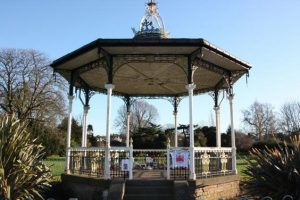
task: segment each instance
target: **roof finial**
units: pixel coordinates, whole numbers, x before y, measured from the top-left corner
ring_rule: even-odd
[[[167,36],[166,31],[165,33],[164,25],[162,19],[159,14],[158,11],[156,2],[153,0],[149,0],[149,2],[147,4],[146,12],[145,16],[141,20],[139,29],[137,32],[134,28],[133,31],[135,35],[134,39],[135,38],[166,38]]]

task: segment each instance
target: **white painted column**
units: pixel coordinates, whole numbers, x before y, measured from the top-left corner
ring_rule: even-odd
[[[130,117],[131,113],[129,112],[127,112],[127,116],[126,121],[127,122],[126,127],[126,147],[127,147],[131,146],[129,145],[130,141],[129,143],[130,137]]]
[[[68,111],[68,118],[67,135],[67,141],[66,158],[65,169],[66,173],[69,173],[70,161],[70,149],[69,149],[71,146],[71,136],[72,120],[72,108],[73,104],[74,96],[69,95],[68,98],[69,102]]]
[[[215,112],[216,122],[216,147],[221,147],[221,135],[220,120],[220,108],[219,106],[215,107],[217,106],[214,107]]]
[[[186,87],[187,91],[188,89],[189,97],[189,124],[190,142],[190,179],[194,180],[196,179],[195,168],[195,160],[194,143],[194,135],[193,118],[193,91],[196,87],[196,85],[194,84],[188,84]]]
[[[129,179],[132,180],[133,178],[133,161],[134,163],[133,156],[133,141],[131,137],[130,142],[130,143],[129,147],[130,145],[129,160],[129,171],[130,169],[129,174]]]
[[[87,147],[87,119],[89,108],[89,106],[84,106],[83,109],[84,107],[83,115],[82,130],[82,144],[81,142],[82,146],[81,144],[82,147]]]
[[[105,177],[106,179],[110,179],[110,141],[111,123],[111,104],[112,90],[114,89],[114,85],[112,84],[106,84],[105,87],[107,90],[107,113],[106,130],[106,144],[105,161]]]
[[[177,112],[173,112],[174,116],[174,127],[175,125],[174,134],[175,134],[174,137],[174,147],[178,147],[178,129],[177,131],[178,123],[177,121],[178,117],[177,119],[178,113]]]
[[[234,127],[233,112],[233,102],[234,94],[229,94],[228,96],[230,107],[230,112],[231,128],[231,136],[232,152],[232,171],[236,174],[237,174],[236,163],[236,152],[235,135]]]
[[[167,142],[167,180],[170,180],[170,140],[168,137]]]

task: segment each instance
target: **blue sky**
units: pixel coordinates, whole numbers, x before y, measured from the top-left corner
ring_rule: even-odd
[[[242,128],[241,117],[241,110],[247,108],[256,100],[265,103],[271,103],[278,112],[283,103],[290,101],[300,101],[300,72],[300,0],[288,0],[284,1],[278,0],[230,0],[226,1],[214,0],[193,0],[183,1],[159,0],[159,12],[171,37],[178,38],[203,38],[253,65],[247,85],[244,77],[240,79],[234,87],[235,95],[235,120],[236,128]],[[26,48],[38,50],[46,54],[53,60],[58,58],[98,38],[133,38],[131,27],[137,28],[141,19],[145,12],[145,0],[42,0],[28,0],[24,1],[10,0],[0,0],[0,48]],[[95,95],[91,101],[91,108],[88,122],[94,125],[95,134],[105,134],[105,127],[106,99],[104,95]],[[201,125],[210,125],[213,103],[210,95],[205,94],[195,97],[194,110],[195,122]],[[158,108],[160,115],[158,123],[165,125],[173,123],[172,107],[170,103],[164,100],[150,100]],[[222,130],[225,131],[229,124],[228,101],[223,100],[221,112]],[[186,98],[179,106],[179,123],[188,123],[188,106]],[[113,98],[113,108],[112,117],[115,118],[118,108],[124,103],[119,98]],[[77,98],[74,108],[74,116],[79,117],[82,112],[82,108]]]

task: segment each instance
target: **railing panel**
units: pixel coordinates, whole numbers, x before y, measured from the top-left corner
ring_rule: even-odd
[[[197,177],[206,178],[204,177],[218,176],[222,175],[231,174],[232,172],[232,153],[231,148],[195,148],[195,169]]]
[[[124,150],[116,148],[114,150],[110,150],[110,174],[111,178],[121,178],[125,179],[129,178],[129,158],[130,160],[129,154],[129,150],[126,149]]]
[[[158,170],[163,170],[167,168],[167,150],[155,149],[134,149],[133,152],[133,156],[134,160],[133,169],[140,170],[155,170],[160,169]]]
[[[105,155],[105,151],[102,149],[92,149],[94,150],[89,149],[85,149],[79,148],[81,149],[70,149],[70,163],[69,170],[70,168],[70,173],[75,174],[90,175],[88,176],[104,177],[104,171]]]

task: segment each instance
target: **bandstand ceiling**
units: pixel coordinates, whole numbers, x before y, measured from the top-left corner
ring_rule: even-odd
[[[192,82],[196,85],[195,94],[227,88],[226,77],[231,77],[234,83],[242,76],[248,72],[251,66],[202,39],[149,39],[145,40],[139,39],[98,39],[54,61],[51,65],[55,71],[59,73],[70,83],[72,82],[76,87],[89,89],[105,93],[105,84],[110,83],[115,84],[114,95],[133,96],[182,96],[187,95],[186,85]]]

